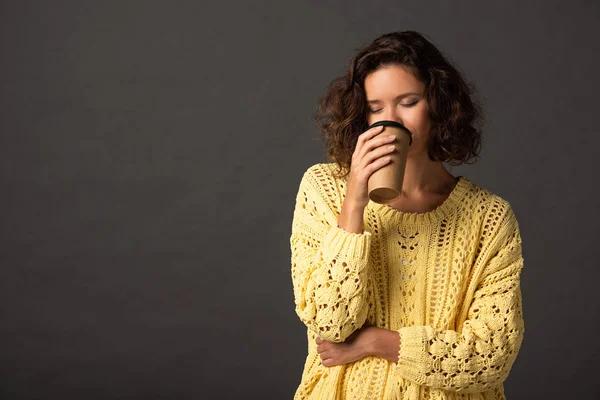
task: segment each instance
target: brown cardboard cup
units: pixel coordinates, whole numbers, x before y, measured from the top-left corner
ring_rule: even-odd
[[[373,201],[382,204],[390,203],[402,193],[402,188],[407,158],[408,149],[412,141],[412,135],[410,131],[401,124],[394,121],[383,120],[372,124],[368,129],[381,125],[385,126],[383,131],[376,136],[394,134],[396,138],[392,143],[397,147],[392,152],[385,155],[391,157],[389,162],[371,174],[368,181],[368,190],[369,198]]]

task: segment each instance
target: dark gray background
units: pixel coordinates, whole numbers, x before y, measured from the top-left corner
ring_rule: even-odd
[[[86,398],[143,398],[147,399],[236,398],[290,399],[299,382],[306,350],[305,329],[293,311],[289,240],[295,196],[302,173],[312,164],[325,161],[324,148],[311,119],[317,99],[331,79],[343,73],[355,50],[388,31],[414,29],[426,34],[473,81],[485,103],[488,119],[479,163],[450,170],[506,198],[513,206],[521,227],[525,262],[522,284],[526,330],[523,346],[505,386],[508,399],[584,399],[598,394],[598,224],[597,206],[599,6],[593,1],[480,2],[412,1],[208,2],[157,1],[2,1],[0,7],[1,155],[0,398],[5,399]]]

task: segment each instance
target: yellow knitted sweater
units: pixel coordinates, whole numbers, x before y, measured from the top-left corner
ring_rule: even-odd
[[[518,223],[509,202],[462,176],[447,199],[433,211],[422,213],[407,213],[370,201],[364,211],[363,234],[352,233],[337,226],[346,187],[346,179],[333,178],[334,163],[321,163],[308,167],[301,180],[294,209],[291,238],[291,271],[296,313],[307,328],[308,354],[294,399],[505,399],[503,385],[516,358],[523,339],[524,330],[520,276],[523,267],[522,246]],[[322,366],[315,341],[317,335],[325,340],[340,342],[365,324],[397,331],[400,335],[399,361],[395,363],[379,357],[369,356],[352,363],[328,367]]]

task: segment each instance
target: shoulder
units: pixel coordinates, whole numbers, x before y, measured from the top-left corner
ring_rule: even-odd
[[[471,180],[466,177],[467,185],[467,198],[471,206],[478,207],[483,210],[486,210],[489,214],[496,215],[502,215],[513,212],[511,205],[508,199]]]
[[[307,175],[334,181],[339,180],[344,180],[335,176],[334,171],[338,172],[338,168],[336,163],[317,163],[309,166],[304,172],[304,176],[308,176]]]
[[[347,179],[336,176],[336,172],[339,172],[335,163],[317,163],[312,165],[311,165],[303,172],[302,181],[306,181],[315,184],[320,187],[344,185]]]
[[[306,200],[312,198],[313,202],[317,202],[333,211],[339,212],[345,191],[346,178],[337,177],[337,173],[340,172],[336,163],[316,163],[308,167],[302,174],[298,196],[303,195]]]
[[[467,194],[465,201],[474,215],[480,222],[480,229],[482,240],[490,240],[495,237],[509,235],[519,229],[517,218],[510,201],[505,197],[486,188],[472,181],[468,180],[468,185]]]

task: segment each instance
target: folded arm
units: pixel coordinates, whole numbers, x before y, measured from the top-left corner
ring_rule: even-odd
[[[434,388],[465,393],[480,392],[499,385],[507,378],[522,343],[524,332],[524,323],[522,315],[522,298],[520,286],[520,274],[523,267],[521,240],[518,224],[510,207],[503,219],[503,224],[496,242],[496,250],[485,265],[483,273],[468,311],[468,315],[460,331],[437,329],[430,326],[407,326],[399,329],[399,351],[396,365],[399,375],[408,380]]]
[[[318,336],[328,341],[341,342],[364,324],[368,311],[368,288],[370,277],[368,263],[371,241],[371,232],[365,231],[360,234],[347,231],[337,226],[338,218],[320,178],[315,175],[313,170],[309,169],[303,175],[297,195],[292,224],[292,233],[290,238],[291,254],[291,271],[295,301],[295,311],[303,323]]]

